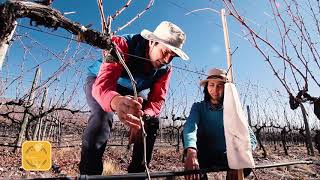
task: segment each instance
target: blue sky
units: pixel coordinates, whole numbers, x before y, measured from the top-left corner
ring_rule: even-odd
[[[140,18],[135,21],[129,26],[117,34],[138,33],[143,29],[147,29],[153,31],[160,22],[165,20],[173,22],[182,28],[187,35],[187,39],[183,49],[190,56],[190,61],[184,61],[176,58],[173,62],[174,66],[181,67],[197,71],[207,70],[213,67],[227,68],[226,61],[226,57],[223,33],[220,15],[208,10],[200,11],[186,15],[193,10],[205,8],[210,8],[220,10],[223,6],[222,1],[214,0],[156,0],[153,7]],[[282,87],[261,55],[250,44],[243,36],[242,28],[229,16],[228,21],[231,50],[237,49],[233,55],[233,69],[235,81],[238,85],[240,94],[245,92],[246,84],[250,82],[262,88],[279,89],[282,95],[286,96]],[[53,56],[43,47],[47,47],[52,52],[59,54],[67,47],[68,41],[64,39],[21,27],[17,27],[18,34],[29,33],[32,38],[42,44],[41,46],[28,41],[24,41],[28,47],[35,47],[31,50],[33,57],[30,54],[25,56],[25,60],[23,61],[23,50],[21,43],[17,41],[12,46],[10,50],[7,64],[9,68],[8,70],[4,69],[2,73],[7,72],[13,76],[18,74],[17,69],[11,67],[17,67],[23,63],[26,70],[46,58],[54,60],[42,64],[41,67],[43,75],[42,79],[52,74],[62,63]],[[76,72],[71,69],[61,75],[59,83],[55,83],[62,89],[67,84],[72,84],[79,80],[77,99],[81,102],[85,103],[82,88],[83,78],[85,78],[86,68],[92,61],[100,56],[100,50],[94,48],[88,50],[88,46],[81,44],[81,48],[87,49],[77,52],[77,42],[71,42],[69,53],[65,55],[74,61],[81,62],[76,65],[80,70],[80,72]],[[65,15],[70,19],[84,25],[93,24],[91,28],[100,31],[100,17],[96,1],[74,0],[63,1],[57,0],[53,2],[53,7],[63,12],[77,11],[75,14]],[[199,79],[206,78],[200,75],[176,69],[171,82],[171,93],[174,92],[174,97],[180,99],[182,103],[173,102],[170,98],[168,104],[178,104],[178,107],[183,105],[186,100],[181,100],[188,96],[188,107],[196,100],[201,99],[202,95],[196,94],[199,89],[198,83]],[[235,2],[237,7],[245,17],[247,17],[250,24],[257,29],[263,29],[267,28],[271,33],[274,28],[271,23],[271,19],[268,15],[270,9],[266,1],[241,0],[241,3]],[[149,1],[145,0],[132,1],[132,5],[117,18],[112,24],[113,29],[121,26],[133,17],[139,12],[144,9]],[[106,15],[112,14],[123,5],[127,1],[121,0],[104,0],[104,10]],[[54,31],[40,27],[41,30],[71,37],[70,34],[62,30]],[[26,90],[32,78],[32,71],[25,77]],[[29,26],[29,20],[20,20],[19,23],[25,26]],[[80,57],[85,57],[89,52],[90,58],[83,60],[74,60]],[[13,96],[14,85],[12,86],[12,91],[5,94]],[[271,37],[272,40],[277,40],[276,37]],[[311,91],[316,92],[312,86]],[[72,54],[76,51],[76,55]]]

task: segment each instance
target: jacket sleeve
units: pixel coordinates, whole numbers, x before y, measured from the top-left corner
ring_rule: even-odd
[[[172,68],[168,68],[170,69],[161,77],[155,82],[150,90],[150,92],[148,95],[148,100],[144,110],[145,113],[151,116],[159,116],[161,109],[165,101],[165,100],[169,86],[170,76],[171,78],[172,72]]]
[[[93,96],[100,105],[104,111],[108,112],[112,112],[111,106],[111,101],[115,96],[120,94],[116,91],[117,81],[122,73],[123,67],[120,63],[114,62],[103,62],[101,66],[95,82],[93,85],[92,90],[92,94]],[[113,36],[112,39],[120,53],[128,53],[128,47],[127,43],[125,39],[121,37]],[[125,60],[127,59],[126,55],[125,57],[124,55]]]
[[[196,146],[197,138],[197,133],[198,125],[200,117],[200,113],[198,103],[194,103],[191,108],[190,113],[184,125],[183,133],[184,145],[184,149],[191,147],[197,149],[197,144]]]

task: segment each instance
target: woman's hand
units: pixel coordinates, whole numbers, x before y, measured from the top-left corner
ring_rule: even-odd
[[[187,150],[187,154],[184,166],[185,168],[185,170],[192,170],[199,169],[199,165],[197,157],[197,150],[192,148],[188,148]],[[200,174],[191,174],[193,175],[189,175],[185,176],[185,179],[188,180],[199,180],[200,178]]]

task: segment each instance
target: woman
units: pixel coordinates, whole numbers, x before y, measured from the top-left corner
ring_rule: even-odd
[[[191,170],[201,168],[201,169],[213,167],[213,166],[220,167],[228,167],[226,151],[226,145],[224,131],[223,112],[224,85],[227,80],[226,73],[224,70],[214,68],[209,71],[207,79],[201,80],[200,85],[204,87],[204,101],[194,103],[191,109],[190,114],[184,126],[183,134],[184,138],[184,147],[186,155],[185,163],[184,165],[186,170]],[[186,179],[207,179],[207,175],[198,176],[200,175],[191,175],[186,177]],[[254,147],[256,142],[255,137],[250,127],[249,129],[252,147]],[[227,173],[227,179],[231,178],[237,173],[233,170],[229,170]]]

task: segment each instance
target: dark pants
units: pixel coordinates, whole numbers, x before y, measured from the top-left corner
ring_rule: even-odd
[[[80,171],[80,174],[95,175],[99,175],[102,173],[103,169],[102,157],[106,147],[108,139],[110,138],[110,133],[112,126],[114,114],[113,112],[105,112],[94,98],[92,95],[92,86],[96,78],[89,76],[86,80],[84,87],[85,92],[87,101],[91,112],[89,117],[88,124],[84,132],[82,139],[81,159],[79,167]],[[128,168],[128,173],[135,172],[143,172],[145,169],[143,163],[143,142],[141,138],[137,138],[134,144],[133,152],[132,156],[132,160]],[[151,159],[154,143],[156,139],[156,134],[159,127],[159,118],[153,118],[145,122],[145,127],[147,135],[146,143],[147,145],[147,161],[149,165]],[[120,94],[125,95],[120,92]]]

